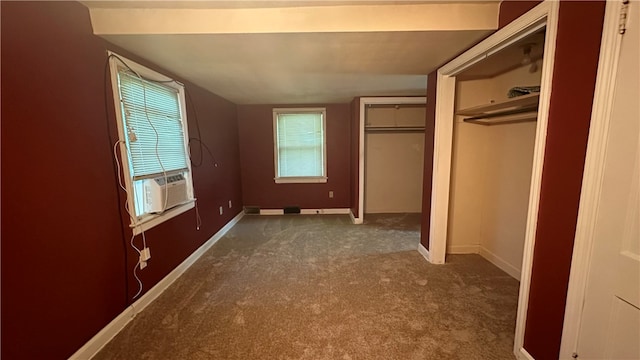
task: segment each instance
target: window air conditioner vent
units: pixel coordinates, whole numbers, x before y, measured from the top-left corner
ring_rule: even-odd
[[[178,174],[165,177],[163,176],[151,179],[144,180],[144,201],[145,211],[149,213],[159,213],[167,210],[177,205],[183,204],[189,200],[187,189],[186,180],[182,174]]]

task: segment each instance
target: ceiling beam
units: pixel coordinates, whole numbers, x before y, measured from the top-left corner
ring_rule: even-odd
[[[232,34],[346,32],[385,32],[420,31],[495,30],[498,25],[499,3],[451,3],[392,5],[359,5],[274,8],[207,9],[161,8],[91,8],[90,2],[85,2],[90,9],[94,33],[98,35],[161,34]]]

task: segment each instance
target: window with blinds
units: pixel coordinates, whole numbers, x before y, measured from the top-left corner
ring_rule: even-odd
[[[322,108],[304,108],[300,109],[273,109],[274,125],[274,137],[275,147],[274,151],[275,177],[276,183],[326,182],[326,158],[325,135],[325,124],[326,110]]]
[[[185,148],[185,140],[179,98],[177,90],[159,83],[155,83],[142,79],[127,69],[119,69],[118,76],[121,99],[122,116],[127,134],[126,141],[129,152],[131,174],[134,180],[158,176],[168,172],[183,171],[187,169],[187,158]]]
[[[131,226],[137,234],[194,207],[193,187],[190,161],[188,155],[188,137],[186,112],[184,106],[184,86],[161,74],[118,55],[110,53],[110,66],[119,138],[113,149],[119,149],[122,184],[127,193],[127,210],[131,217]]]

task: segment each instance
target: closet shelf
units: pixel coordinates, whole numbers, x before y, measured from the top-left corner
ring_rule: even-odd
[[[365,131],[368,132],[422,132],[426,129],[423,127],[418,127],[398,126],[394,127],[388,126],[365,126]]]
[[[501,124],[528,121],[533,121],[537,119],[537,111],[539,99],[539,93],[535,93],[508,99],[504,101],[458,110],[455,114],[469,117],[464,119],[465,122],[471,122],[484,125]]]

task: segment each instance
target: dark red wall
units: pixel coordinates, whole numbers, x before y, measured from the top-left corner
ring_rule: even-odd
[[[124,194],[117,190],[112,151],[107,129],[115,130],[114,105],[108,96],[109,119],[105,114],[103,69],[107,58],[105,49],[116,49],[93,35],[87,9],[77,2],[1,2],[1,49],[2,53],[1,84],[1,125],[2,217],[1,221],[2,359],[66,359],[126,308],[137,290],[130,271],[136,261],[135,253],[126,245],[131,233],[121,215],[118,200]],[[235,105],[186,82],[198,113],[202,139],[211,149],[219,164],[216,168],[205,150],[204,163],[193,170],[195,189],[203,222],[201,230],[195,231],[195,211],[191,210],[147,232],[147,238],[152,254],[148,267],[140,272],[146,292],[240,211],[242,205]],[[197,136],[193,105],[187,103],[190,136]],[[226,204],[231,199],[236,206],[222,216],[218,215],[218,206]],[[192,147],[194,162],[199,162],[199,146]]]
[[[350,165],[351,199],[350,208],[355,217],[359,217],[359,167],[360,151],[359,147],[360,129],[360,97],[355,97],[351,103],[351,109],[352,113],[351,120],[350,151],[351,161]]]
[[[423,175],[422,208],[421,235],[421,243],[428,251],[429,247],[430,218],[431,214],[432,180],[433,180],[433,164],[434,142],[436,100],[437,72],[434,71],[427,76],[426,103],[425,139],[424,146],[425,154],[424,158]]]
[[[244,205],[255,206],[265,209],[281,209],[287,206],[298,206],[302,208],[350,208],[351,200],[350,168],[351,164],[350,133],[351,109],[349,104],[330,104],[326,105],[238,105],[238,120],[241,161],[242,165],[242,185]],[[326,107],[327,183],[287,184],[275,184],[274,179],[274,146],[272,109],[281,107]],[[329,191],[334,191],[334,198],[328,198]]]
[[[499,21],[499,28],[502,28],[533,8],[537,5],[543,1],[510,0],[506,0],[501,2],[500,6]]]
[[[605,2],[560,2],[558,32],[546,144],[533,266],[524,347],[536,360],[557,359],[559,354],[567,290],[579,203],[581,186],[599,53]]]

